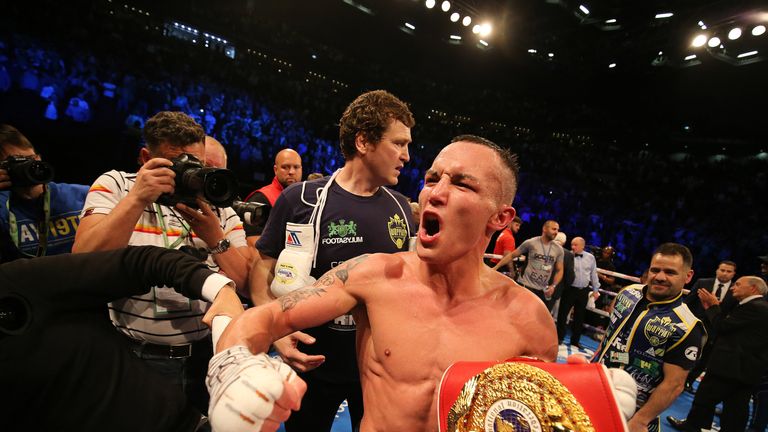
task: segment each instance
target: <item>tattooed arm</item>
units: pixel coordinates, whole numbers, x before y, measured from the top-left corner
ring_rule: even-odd
[[[358,303],[358,298],[353,293],[360,284],[372,282],[371,277],[376,270],[374,266],[363,264],[369,256],[365,255],[349,260],[326,273],[313,285],[294,291],[271,302],[248,310],[230,324],[220,338],[216,351],[220,351],[235,345],[246,345],[252,353],[266,352],[272,343],[285,336],[302,329],[320,325],[352,310]],[[307,356],[302,353],[297,353],[307,357],[314,357],[308,362],[305,358],[302,363],[318,363],[314,367],[322,363],[322,356]],[[285,358],[290,363],[300,360]],[[282,349],[281,355],[286,356]]]

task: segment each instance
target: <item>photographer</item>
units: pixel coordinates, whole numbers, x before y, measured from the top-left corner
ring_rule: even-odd
[[[99,177],[89,191],[81,217],[82,222],[73,247],[74,253],[113,249],[133,245],[152,245],[185,251],[206,262],[211,270],[223,272],[238,285],[244,286],[248,270],[246,241],[241,221],[230,207],[213,207],[190,193],[188,172],[220,174],[219,170],[193,167],[205,158],[204,130],[186,114],[178,112],[160,112],[148,120],[143,131],[146,147],[140,150],[140,160],[143,164],[137,174],[112,170]],[[201,412],[207,411],[207,391],[204,385],[207,363],[211,356],[209,331],[201,320],[208,305],[202,301],[190,299],[167,287],[155,287],[149,294],[123,299],[110,303],[110,317],[120,332],[128,337],[136,355],[174,379]],[[192,175],[192,180],[200,180],[200,175]]]
[[[53,170],[49,164],[42,162],[30,141],[13,126],[1,124],[0,129],[0,262],[8,262],[17,259],[69,253],[73,244],[81,210],[88,190],[88,186],[82,185],[55,183],[50,181],[53,176]]]

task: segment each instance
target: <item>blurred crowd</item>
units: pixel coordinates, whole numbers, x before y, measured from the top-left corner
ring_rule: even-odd
[[[47,132],[41,136],[66,136],[64,142],[34,142],[54,157],[72,142],[87,143],[97,135],[99,142],[84,146],[82,156],[99,173],[111,165],[101,166],[95,148],[111,149],[132,165],[141,145],[140,132],[146,119],[162,109],[187,112],[226,147],[230,165],[247,191],[269,182],[275,153],[288,146],[302,154],[305,171],[329,174],[341,166],[336,123],[345,103],[362,90],[383,87],[411,103],[416,117],[410,161],[400,178],[399,191],[416,200],[425,169],[439,149],[458,133],[476,133],[513,149],[521,158],[521,182],[515,206],[527,226],[538,227],[546,219],[558,219],[563,230],[584,237],[590,246],[614,246],[618,270],[639,276],[653,247],[668,240],[690,246],[697,268],[710,269],[723,259],[735,259],[747,273],[758,266],[757,255],[764,255],[768,237],[757,209],[768,188],[766,154],[725,156],[692,152],[673,153],[660,148],[642,149],[580,134],[552,132],[560,122],[563,131],[596,114],[577,100],[570,106],[512,97],[496,92],[465,94],[450,85],[365,62],[301,36],[291,30],[241,13],[226,13],[227,4],[212,28],[241,35],[241,40],[255,40],[248,48],[241,44],[234,60],[220,52],[167,36],[163,19],[100,2],[93,6],[76,4],[41,16],[24,16],[24,5],[12,4],[0,22],[0,115],[3,123],[14,123],[34,138],[32,127]],[[278,63],[277,59],[304,56],[317,52],[324,61],[316,65],[334,73],[340,82],[310,74],[298,64]],[[189,21],[206,13],[192,6],[183,12]],[[94,178],[87,169],[81,178],[67,179],[89,185]],[[511,121],[502,124],[485,120],[501,112]],[[445,111],[463,115],[448,115],[431,107],[445,105],[452,101]],[[532,127],[517,127],[512,124],[536,124]]]

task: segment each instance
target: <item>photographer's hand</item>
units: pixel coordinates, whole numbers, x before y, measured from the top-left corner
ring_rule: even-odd
[[[129,193],[131,195],[145,206],[155,202],[160,195],[164,193],[173,193],[175,186],[175,174],[169,167],[173,165],[170,160],[163,158],[153,158],[146,162],[137,173],[135,184]]]
[[[175,207],[181,215],[189,224],[195,234],[209,246],[214,246],[226,236],[221,226],[221,222],[218,216],[212,210],[208,204],[198,197],[197,203],[199,211],[182,203],[177,204]]]
[[[198,197],[197,204],[200,209],[199,211],[181,203],[177,204],[175,208],[189,224],[193,232],[211,248],[216,246],[226,235],[221,226],[221,222],[218,215],[214,212],[206,202]],[[235,282],[237,286],[246,287],[249,264],[247,246],[237,247],[233,246],[223,252],[211,255],[214,260],[225,274]]]
[[[3,169],[0,169],[0,190],[6,190],[10,188],[11,186],[10,176],[9,176],[7,171]]]

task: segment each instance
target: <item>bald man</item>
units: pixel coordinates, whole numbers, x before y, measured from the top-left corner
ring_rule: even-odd
[[[216,168],[227,168],[227,156],[226,151],[221,142],[210,136],[205,136],[205,162],[206,166]]]
[[[247,241],[250,247],[254,247],[265,225],[269,215],[269,211],[274,205],[278,197],[285,187],[302,180],[302,163],[300,155],[294,150],[290,149],[282,149],[275,157],[274,171],[275,175],[272,182],[268,185],[254,191],[246,197],[246,201],[265,204],[262,221],[256,225],[246,225],[245,229]]]
[[[573,278],[572,283],[565,287],[563,291],[557,321],[558,338],[561,344],[566,333],[568,313],[573,308],[573,319],[571,323],[571,331],[570,342],[572,346],[580,347],[580,339],[582,332],[587,303],[591,294],[595,300],[599,295],[599,290],[600,283],[598,277],[595,257],[585,250],[586,243],[582,237],[574,237],[571,242],[571,251],[573,255]]]

